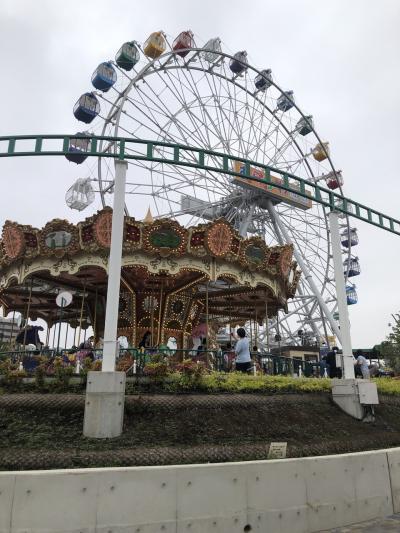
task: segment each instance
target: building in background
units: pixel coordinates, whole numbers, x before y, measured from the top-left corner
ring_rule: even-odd
[[[8,318],[0,317],[0,343],[7,343],[15,341],[15,339],[20,329],[20,317]]]

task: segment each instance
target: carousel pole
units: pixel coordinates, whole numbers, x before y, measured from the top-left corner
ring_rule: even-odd
[[[266,326],[266,336],[267,348],[267,352],[268,354],[270,350],[269,333],[268,314],[268,303],[266,298],[265,309],[265,315],[266,315],[265,319],[266,323],[265,328]]]
[[[81,334],[83,317],[83,313],[85,301],[86,293],[86,280],[85,280],[83,288],[84,291],[83,294],[81,306],[79,323],[78,338],[78,343],[77,345],[79,349]]]
[[[56,329],[56,325],[53,325],[54,331],[53,329],[53,334],[52,349],[54,349],[55,345],[55,339]]]
[[[47,321],[47,325],[46,340],[46,345],[48,348],[49,344],[50,331],[51,327],[50,329],[49,325]]]
[[[95,298],[95,303],[93,325],[93,331],[94,341],[94,345],[96,345],[97,341],[97,313],[98,295],[98,291],[96,287]]]
[[[157,335],[157,341],[158,345],[160,345],[162,341],[161,336],[161,325],[162,315],[163,295],[163,282],[161,285],[160,297],[159,310],[158,326]]]
[[[231,322],[232,318],[231,299],[231,286],[229,283],[229,341],[231,344],[232,334],[232,326]]]
[[[256,307],[255,322],[255,345],[258,349],[258,324],[257,309]]]
[[[24,338],[23,345],[25,349],[27,333],[27,328],[29,320],[30,310],[32,294],[33,284],[33,278],[32,276],[31,281],[30,287],[29,298],[27,308],[27,312],[25,325]]]
[[[209,355],[208,351],[209,339],[209,281],[207,281],[206,290],[206,355],[207,369],[209,366]]]
[[[124,144],[121,140],[119,159],[115,159],[114,199],[113,204],[111,239],[108,267],[108,278],[104,335],[104,343],[102,367],[102,372],[89,372],[87,382],[83,436],[95,438],[111,438],[121,435],[123,426],[126,372],[115,372],[115,366],[118,349],[117,333],[120,293],[124,223],[125,194],[126,182],[127,162],[123,160]]]
[[[75,325],[74,331],[73,346],[77,347],[77,328]],[[78,323],[79,319],[79,315],[77,315],[76,318],[76,324]]]
[[[154,292],[154,288],[152,285],[151,290],[150,300],[151,320],[151,346],[153,349],[155,345],[154,338]]]
[[[12,316],[12,322],[10,334],[9,341],[10,345],[11,345],[13,334],[14,325],[15,317],[15,311],[14,309]]]
[[[57,349],[56,353],[58,354],[60,345],[61,329],[62,323],[62,317],[64,305],[65,300],[62,297],[61,302],[60,312],[59,319],[59,327],[57,345]]]
[[[67,349],[67,344],[68,332],[69,328],[69,324],[67,321],[66,325],[66,329],[65,342],[65,348],[63,349]]]

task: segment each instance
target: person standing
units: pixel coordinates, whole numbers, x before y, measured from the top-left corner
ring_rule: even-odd
[[[362,353],[359,349],[356,353],[356,358],[354,362],[354,365],[359,367],[360,368],[363,379],[370,379],[370,375],[369,366],[367,360],[362,354]]]
[[[248,373],[252,367],[249,345],[249,340],[246,336],[246,332],[244,328],[238,328],[236,334],[237,332],[238,339],[235,348],[235,352],[236,356],[235,363],[236,370],[244,373]]]
[[[338,377],[337,373],[336,360],[336,353],[334,350],[330,350],[332,351],[329,351],[326,357],[326,362],[327,370],[329,370],[329,376],[332,380],[332,378],[336,378]]]
[[[226,349],[223,354],[224,368],[225,372],[230,372],[232,369],[235,356],[235,353],[230,342],[228,342],[226,346]]]

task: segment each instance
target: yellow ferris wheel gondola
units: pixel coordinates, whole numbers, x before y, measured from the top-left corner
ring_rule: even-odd
[[[326,159],[330,156],[330,153],[329,142],[321,142],[323,143],[319,143],[313,148],[312,153],[313,156],[316,161],[320,162]]]
[[[153,32],[144,43],[144,54],[148,57],[154,59],[158,58],[160,56],[165,52],[166,48],[166,40],[163,31],[159,31],[157,32]]]

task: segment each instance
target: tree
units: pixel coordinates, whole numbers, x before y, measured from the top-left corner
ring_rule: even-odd
[[[378,348],[380,352],[382,357],[385,361],[385,364],[391,368],[396,374],[400,374],[400,314],[395,314],[397,315],[392,315],[394,321],[394,325],[392,325],[392,331],[388,336],[386,340],[381,343]]]

